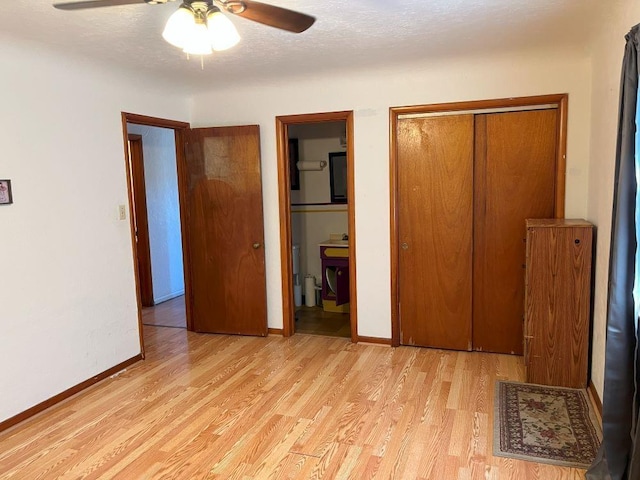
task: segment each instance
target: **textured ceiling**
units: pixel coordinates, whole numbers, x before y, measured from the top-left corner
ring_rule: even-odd
[[[583,48],[587,37],[605,8],[611,7],[610,1],[594,0],[402,0],[274,0],[269,3],[314,15],[318,20],[308,31],[298,35],[281,31],[237,17],[231,17],[243,40],[233,49],[206,57],[203,71],[198,60],[187,61],[183,53],[162,40],[161,34],[165,21],[178,6],[178,2],[154,6],[145,4],[76,11],[60,11],[52,7],[53,0],[3,0],[0,4],[0,30],[3,34],[43,43],[50,48],[93,59],[179,83],[184,87],[210,85],[220,82],[254,81],[261,78],[303,74],[310,75],[330,70],[369,67],[403,62],[518,49],[554,47]]]

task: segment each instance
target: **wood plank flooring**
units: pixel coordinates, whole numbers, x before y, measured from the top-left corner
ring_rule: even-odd
[[[409,347],[395,348],[352,344],[346,339],[304,335],[262,338],[196,334],[180,329],[145,326],[147,359],[36,417],[0,435],[0,479],[318,479],[459,479],[522,480],[535,479],[566,480],[583,478],[584,471],[496,457],[492,457],[493,392],[495,379],[522,380],[524,376],[522,358],[494,354],[457,352]]]
[[[295,329],[296,333],[300,333],[350,338],[351,336],[350,317],[348,313],[342,313],[326,312],[320,307],[312,307],[302,306],[296,308],[296,316]]]
[[[142,309],[142,320],[144,325],[150,325],[180,328],[186,328],[185,297],[182,295],[158,304],[152,307],[147,307]]]

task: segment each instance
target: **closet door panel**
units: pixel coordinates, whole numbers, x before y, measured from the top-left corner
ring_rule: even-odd
[[[523,353],[524,278],[526,228],[525,218],[550,218],[554,216],[555,204],[556,152],[558,121],[556,109],[476,115],[476,152],[475,175],[473,297],[473,350],[519,354]]]
[[[397,133],[397,168],[399,259],[400,342],[405,345],[414,345],[462,350],[471,349],[472,276],[473,174],[473,115],[449,116],[399,119]]]

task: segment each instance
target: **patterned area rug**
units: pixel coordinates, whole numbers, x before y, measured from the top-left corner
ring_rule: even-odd
[[[581,390],[511,382],[497,382],[494,423],[494,455],[557,465],[584,468],[588,468],[595,457],[600,443],[601,431],[585,391]]]

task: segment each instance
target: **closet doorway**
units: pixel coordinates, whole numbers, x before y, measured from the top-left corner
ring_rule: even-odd
[[[525,218],[564,217],[565,152],[567,95],[551,95],[535,97],[397,108],[391,108],[391,161],[392,327],[393,343],[460,350],[476,350],[522,355],[523,344],[525,233]]]
[[[348,337],[357,342],[357,320],[355,278],[355,224],[353,190],[353,113],[349,111],[276,117],[278,150],[283,306],[283,336],[290,336],[296,332]]]

